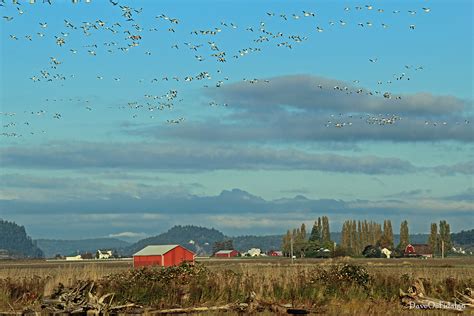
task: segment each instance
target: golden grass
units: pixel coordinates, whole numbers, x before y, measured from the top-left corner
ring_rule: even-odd
[[[151,301],[155,304],[163,304],[164,299],[175,300],[174,304],[187,304],[208,305],[242,301],[251,290],[264,300],[282,303],[291,303],[295,305],[315,309],[323,314],[336,315],[404,315],[408,312],[401,307],[398,301],[398,290],[407,286],[415,279],[422,278],[429,295],[449,300],[455,292],[467,286],[474,287],[474,259],[464,258],[460,259],[429,260],[409,259],[374,260],[366,259],[319,260],[298,260],[292,265],[289,260],[282,259],[254,260],[205,260],[202,264],[208,272],[201,278],[187,285],[191,299],[185,301],[177,295],[166,293],[159,285],[153,289],[162,294]],[[74,263],[34,261],[17,263],[0,264],[0,281],[10,285],[10,288],[19,293],[28,292],[29,285],[32,292],[37,291],[36,295],[14,295],[0,285],[0,311],[8,312],[13,304],[17,309],[30,299],[49,295],[59,283],[70,286],[81,280],[102,280],[111,275],[104,284],[112,289],[131,289],[125,293],[123,297],[137,297],[146,301],[149,294],[141,289],[138,297],[133,290],[134,284],[111,282],[115,278],[125,278],[130,275],[131,262]],[[347,263],[354,264],[366,268],[372,279],[369,287],[351,285],[347,283],[339,283],[331,279],[322,281],[318,279],[318,273],[323,270],[330,271],[331,267]],[[410,314],[439,315],[437,311],[410,311]],[[147,282],[146,278],[142,280],[144,286],[157,286]],[[182,284],[172,284],[177,291]]]

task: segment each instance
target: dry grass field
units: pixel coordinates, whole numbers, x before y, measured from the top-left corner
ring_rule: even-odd
[[[405,290],[417,279],[422,280],[427,295],[448,301],[452,300],[456,292],[474,286],[474,260],[470,258],[457,258],[424,260],[418,259],[318,259],[296,260],[293,265],[288,259],[270,259],[201,259],[195,269],[165,271],[160,269],[133,270],[131,261],[77,262],[51,261],[10,261],[0,262],[0,312],[18,312],[27,307],[39,308],[40,299],[50,295],[60,282],[69,287],[82,280],[93,280],[100,284],[101,291],[116,293],[116,299],[123,302],[132,302],[152,308],[163,308],[218,305],[245,301],[251,292],[264,301],[304,308],[320,314],[345,315],[403,315],[409,313],[431,315],[440,315],[447,312],[404,309],[399,302],[399,288]]]

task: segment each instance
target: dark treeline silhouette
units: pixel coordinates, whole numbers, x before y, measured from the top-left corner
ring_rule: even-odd
[[[29,258],[38,258],[43,257],[43,252],[41,251],[27,234],[24,227],[16,224],[12,222],[5,221],[0,219],[0,249],[6,250],[12,257]]]

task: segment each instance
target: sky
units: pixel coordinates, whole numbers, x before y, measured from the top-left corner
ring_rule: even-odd
[[[430,223],[448,219],[452,232],[474,228],[473,73],[473,5],[471,1],[249,1],[78,1],[8,1],[1,2],[0,41],[1,58],[0,87],[0,217],[24,225],[33,238],[73,239],[110,236],[133,240],[162,233],[175,224],[214,227],[229,235],[256,234],[281,234],[303,222],[309,225],[319,216],[329,216],[332,231],[338,231],[346,219],[392,220],[396,232],[401,220],[408,220],[411,233],[429,232]]]

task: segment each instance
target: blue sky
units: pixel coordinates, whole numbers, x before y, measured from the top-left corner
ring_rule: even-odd
[[[335,231],[348,218],[392,219],[396,225],[406,217],[413,232],[428,232],[430,222],[448,219],[454,231],[473,228],[473,120],[472,1],[399,1],[395,2],[321,1],[237,1],[121,1],[115,6],[108,1],[94,0],[90,3],[63,1],[12,4],[7,0],[1,8],[1,70],[0,217],[25,225],[33,237],[75,238],[127,234],[136,238],[159,233],[174,224],[197,224],[220,229],[229,234],[257,234],[280,233],[302,222],[310,223],[319,215],[329,215]],[[57,38],[66,42],[59,47]],[[132,21],[123,16],[130,12]]]

